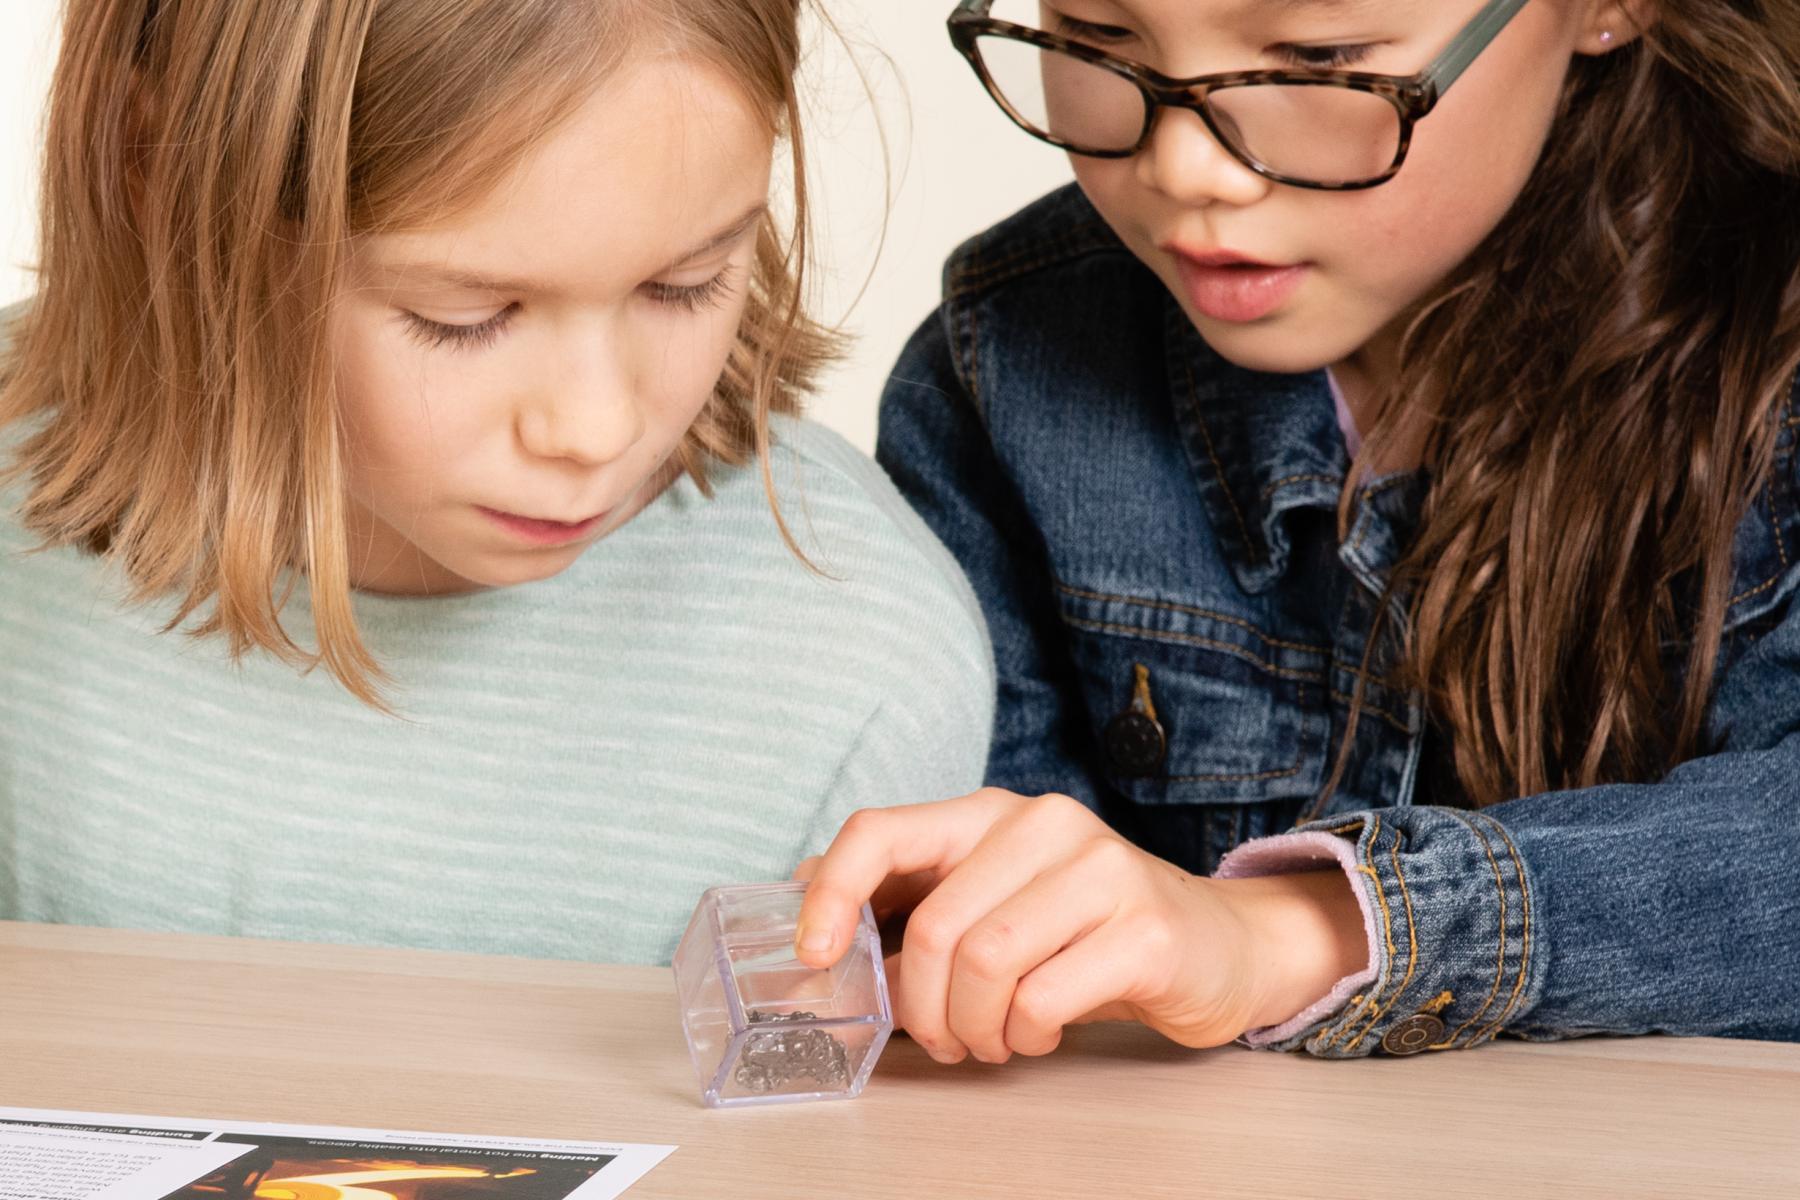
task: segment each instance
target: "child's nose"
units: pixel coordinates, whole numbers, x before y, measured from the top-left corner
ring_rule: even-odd
[[[646,422],[631,375],[610,355],[589,355],[548,381],[520,410],[517,421],[518,436],[523,449],[536,458],[568,460],[585,466],[599,466],[618,460],[645,435]]]
[[[1219,142],[1197,112],[1167,109],[1160,112],[1150,140],[1137,157],[1136,168],[1141,185],[1160,191],[1182,205],[1198,207],[1213,203],[1244,207],[1267,196],[1272,184],[1235,158]]]

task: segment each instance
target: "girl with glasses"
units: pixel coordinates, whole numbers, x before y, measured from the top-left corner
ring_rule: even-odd
[[[1077,183],[971,241],[949,261],[943,306],[916,336],[885,397],[879,458],[971,573],[995,639],[1001,690],[986,791],[945,803],[858,815],[818,864],[799,946],[815,962],[835,955],[863,897],[909,918],[896,970],[899,1016],[939,1059],[1046,1053],[1071,1021],[1137,1018],[1192,1046],[1245,1041],[1333,1057],[1457,1050],[1495,1038],[1646,1032],[1800,1039],[1800,859],[1789,848],[1800,796],[1800,15],[1777,0],[966,0],[950,20],[953,40],[1007,120],[1072,156]]]

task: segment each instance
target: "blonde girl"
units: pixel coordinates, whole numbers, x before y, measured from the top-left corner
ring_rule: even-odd
[[[49,117],[38,295],[10,318],[0,369],[0,446],[10,483],[0,530],[0,917],[629,961],[665,960],[699,891],[718,882],[781,877],[858,805],[957,793],[979,782],[990,722],[990,659],[977,608],[956,567],[868,461],[795,412],[833,343],[804,313],[804,155],[795,94],[799,0],[71,0]]]

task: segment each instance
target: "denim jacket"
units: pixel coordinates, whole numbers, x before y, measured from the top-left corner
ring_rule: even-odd
[[[911,341],[884,395],[878,458],[971,577],[992,630],[1001,686],[988,782],[1022,792],[1076,795],[1144,847],[1192,871],[1242,874],[1337,859],[1351,872],[1372,940],[1371,970],[1258,1043],[1334,1057],[1462,1048],[1505,1034],[1537,1039],[1647,1031],[1800,1040],[1800,606],[1800,389],[1785,412],[1774,473],[1737,531],[1736,578],[1712,715],[1713,751],[1657,781],[1530,796],[1475,812],[1433,789],[1435,748],[1419,697],[1379,681],[1390,660],[1377,650],[1347,771],[1319,818],[1290,834],[1322,793],[1336,758],[1383,583],[1414,529],[1421,495],[1416,475],[1380,477],[1364,485],[1352,526],[1340,540],[1336,510],[1349,462],[1326,376],[1247,372],[1213,353],[1167,292],[1072,187],[1050,196],[962,247],[946,266],[944,304]]]

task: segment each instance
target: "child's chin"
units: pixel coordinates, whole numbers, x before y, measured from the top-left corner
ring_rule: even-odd
[[[487,556],[451,565],[450,569],[476,586],[489,589],[508,587],[540,582],[556,577],[572,566],[591,543],[584,543],[566,548],[548,549],[534,553]]]
[[[1232,364],[1245,370],[1273,374],[1303,374],[1319,370],[1347,358],[1361,343],[1351,337],[1334,335],[1333,331],[1318,328],[1316,323],[1283,318],[1279,315],[1261,323],[1236,325],[1199,318],[1194,320],[1196,327],[1212,349]]]

